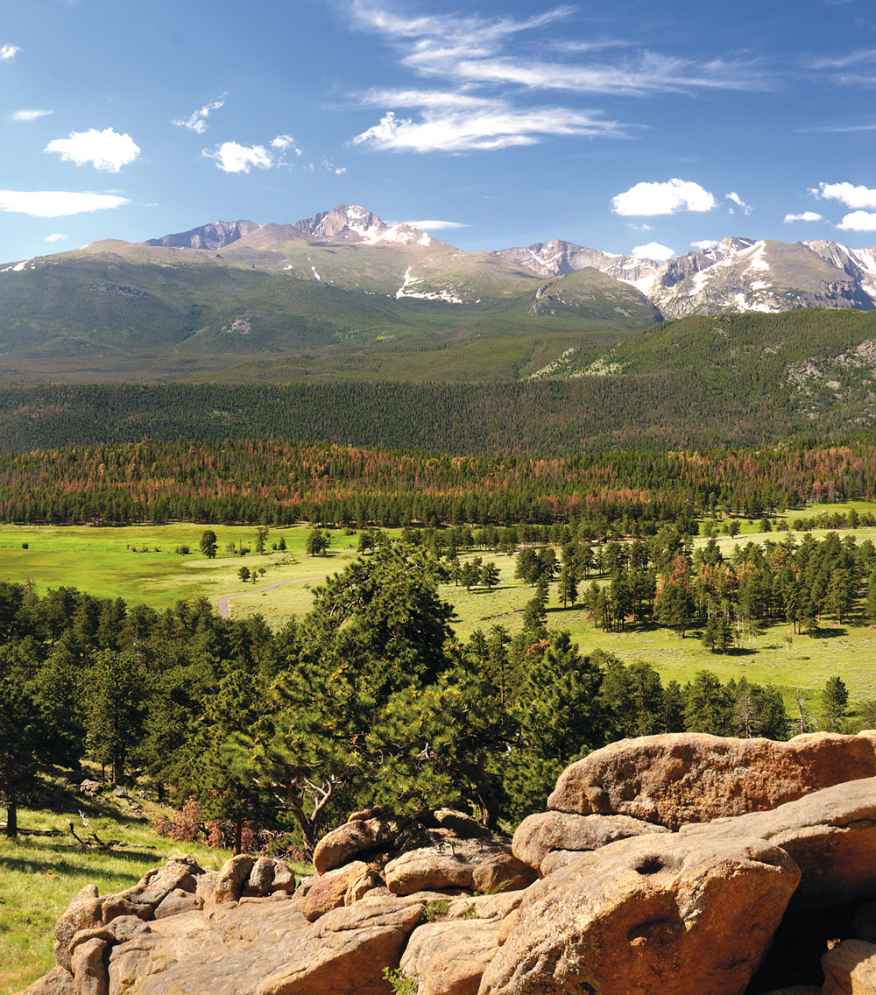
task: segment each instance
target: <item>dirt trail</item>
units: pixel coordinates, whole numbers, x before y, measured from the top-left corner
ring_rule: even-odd
[[[265,585],[256,585],[253,590],[265,593],[293,584],[306,584],[325,580],[326,574],[315,574],[313,575],[299,576],[288,578]],[[248,593],[247,591],[237,591],[218,596],[217,609],[222,619],[229,619],[231,615],[232,599]]]

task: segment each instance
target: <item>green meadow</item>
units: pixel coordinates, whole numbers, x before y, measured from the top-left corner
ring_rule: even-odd
[[[0,580],[32,583],[39,592],[63,585],[77,587],[100,597],[118,597],[164,609],[183,599],[207,598],[226,618],[262,614],[273,627],[309,610],[313,587],[357,558],[358,533],[332,530],[328,556],[311,557],[305,552],[308,525],[269,530],[267,554],[255,554],[255,526],[216,526],[220,555],[208,561],[197,547],[205,526],[189,524],[113,528],[79,526],[0,526]],[[621,633],[608,633],[594,627],[584,609],[560,606],[553,591],[549,614],[549,627],[569,629],[585,653],[601,647],[628,661],[642,660],[652,663],[667,680],[686,681],[706,667],[725,679],[744,676],[753,681],[778,685],[791,707],[797,688],[810,698],[834,673],[844,676],[854,700],[876,699],[876,627],[859,617],[839,627],[826,623],[819,637],[791,636],[790,627],[776,624],[725,655],[708,652],[693,632],[684,638],[658,627],[633,628]],[[514,558],[488,552],[479,554],[499,567],[502,581],[494,591],[466,590],[448,583],[441,592],[456,608],[458,633],[463,636],[499,623],[515,633],[521,624],[523,608],[533,592],[514,577]],[[743,542],[783,541],[785,532],[761,533],[759,523],[741,520],[739,537],[718,536],[718,542],[726,555]],[[788,521],[822,512],[874,511],[875,503],[855,502],[843,505],[826,505],[786,513]],[[244,564],[251,570],[265,570],[256,583],[243,583],[237,573]],[[876,527],[836,532],[876,542]],[[229,544],[249,546],[252,551],[244,556],[228,551]],[[288,549],[283,553],[269,550],[282,536]],[[809,532],[816,541],[828,534],[826,530]],[[174,552],[183,545],[192,550],[187,556]]]

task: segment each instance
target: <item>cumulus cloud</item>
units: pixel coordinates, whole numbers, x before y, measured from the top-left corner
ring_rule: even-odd
[[[293,136],[286,134],[281,134],[272,139],[271,146],[276,149],[283,150],[287,150],[296,146],[296,142]]]
[[[705,239],[691,242],[691,246],[697,250],[704,251],[712,249],[718,246],[719,242],[716,240]]]
[[[672,248],[658,242],[651,242],[646,244],[634,247],[631,254],[634,258],[653,261],[665,262],[677,255]]]
[[[737,192],[730,192],[725,195],[725,199],[740,208],[746,216],[752,215],[753,207],[742,199],[742,198]],[[731,213],[733,213],[733,209],[731,207]]]
[[[15,59],[16,55],[21,51],[20,47],[9,43],[0,44],[0,62],[10,62]]]
[[[46,152],[59,155],[62,161],[71,162],[78,166],[89,164],[98,170],[117,173],[125,166],[133,162],[139,157],[141,149],[128,134],[115,132],[111,127],[100,131],[93,129],[82,132],[72,132],[68,138],[52,140],[45,148]]]
[[[546,135],[621,136],[624,130],[616,123],[591,114],[559,108],[528,109],[516,108],[503,104],[491,109],[469,113],[426,111],[417,119],[398,117],[391,111],[384,115],[378,124],[353,138],[353,143],[385,151],[437,152],[491,151],[513,147],[536,145]]]
[[[254,169],[269,169],[273,167],[274,162],[268,150],[262,145],[246,146],[233,141],[228,141],[221,144],[213,150],[204,149],[201,155],[216,161],[217,168],[226,173],[241,174],[248,174]]]
[[[714,195],[695,182],[674,178],[664,182],[640,182],[628,190],[612,198],[612,210],[620,216],[654,216],[669,215],[683,212],[704,213],[711,211],[718,205]]]
[[[823,216],[817,212],[809,211],[805,211],[800,213],[790,213],[785,215],[784,220],[785,223],[794,223],[799,222],[810,223],[822,221],[824,220]]]
[[[346,175],[348,171],[346,167],[335,167],[333,171],[336,176],[342,176]]]
[[[434,231],[464,229],[470,227],[468,224],[459,222],[444,220],[412,220],[401,223],[418,228],[417,229],[424,231]]]
[[[224,107],[225,102],[224,98],[217,98],[198,108],[194,111],[187,118],[175,119],[172,123],[176,126],[190,130],[202,136],[208,129],[208,120],[212,112],[219,110]]]
[[[842,230],[853,232],[876,232],[876,213],[862,210],[858,210],[846,215],[837,227]]]
[[[67,240],[68,236],[66,234],[58,233],[54,233],[46,236],[44,239],[45,243],[54,244]]]
[[[0,190],[0,212],[5,213],[23,214],[41,218],[56,218],[122,207],[130,203],[127,198],[117,195],[82,192],[46,191],[24,191]]]
[[[816,198],[828,200],[835,200],[852,209],[876,209],[876,189],[868,188],[861,185],[854,185],[849,182],[832,183],[820,182],[817,187],[810,191]]]
[[[13,121],[29,123],[52,115],[55,112],[52,110],[38,109],[21,109],[14,112],[11,117]]]

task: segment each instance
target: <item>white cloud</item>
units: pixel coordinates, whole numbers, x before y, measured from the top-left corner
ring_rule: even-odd
[[[20,51],[20,47],[9,43],[0,45],[0,62],[8,62],[13,60]]]
[[[346,167],[335,167],[333,171],[336,176],[342,176],[346,175],[348,171]]]
[[[68,236],[66,234],[58,233],[54,233],[46,236],[44,239],[45,243],[54,244],[67,240]]]
[[[714,195],[695,182],[675,178],[664,182],[640,182],[628,190],[612,198],[612,210],[620,216],[654,216],[669,215],[682,212],[704,213],[712,210],[718,205]]]
[[[626,226],[632,230],[644,233],[652,232],[654,230],[654,226],[647,223],[635,224],[630,223]]]
[[[204,134],[208,129],[208,120],[212,112],[223,108],[225,104],[224,98],[217,98],[192,112],[188,118],[176,119],[172,122],[175,126],[188,129],[200,135]]]
[[[551,46],[568,55],[586,56],[618,49],[622,57],[616,60],[591,63],[548,62],[509,58],[503,53],[516,35],[549,26],[572,16],[576,9],[566,4],[527,19],[517,20],[508,17],[488,18],[460,14],[413,17],[399,16],[367,0],[352,0],[354,19],[361,27],[385,34],[400,51],[403,65],[425,75],[441,75],[460,81],[502,83],[540,89],[561,89],[583,92],[643,94],[654,92],[705,89],[755,89],[768,84],[756,63],[714,59],[701,62],[666,56],[640,49],[629,55],[626,50],[632,47],[623,41],[598,39],[583,41],[570,40]]]
[[[221,144],[214,150],[203,149],[202,156],[216,160],[217,168],[224,172],[237,174],[241,173],[249,174],[253,168],[262,169],[271,169],[275,163],[265,147],[261,145],[245,146],[233,141],[229,141]]]
[[[701,63],[646,51],[617,64],[570,65],[566,63],[529,61],[503,57],[485,59],[461,57],[442,67],[448,75],[470,82],[508,83],[533,89],[566,90],[574,92],[639,96],[655,93],[718,89],[731,90],[752,90],[765,88],[768,84],[761,72],[749,64],[714,60]]]
[[[852,209],[876,209],[876,189],[853,185],[849,182],[831,183],[820,182],[817,187],[810,190],[813,195],[820,199],[835,200]]]
[[[18,122],[32,122],[50,116],[55,112],[52,110],[34,109],[21,109],[12,113],[12,120]]]
[[[634,247],[632,251],[633,258],[663,262],[667,261],[676,255],[675,251],[671,248],[663,244],[657,242],[653,242]]]
[[[853,232],[876,232],[876,213],[859,210],[846,215],[837,227],[842,230]]]
[[[823,216],[817,212],[809,211],[805,211],[800,213],[790,213],[785,215],[784,220],[785,223],[794,223],[798,222],[811,223],[822,221],[824,220]]]
[[[876,62],[876,48],[855,50],[840,56],[820,58],[812,61],[812,67],[818,69],[843,69],[859,65]]]
[[[59,155],[61,159],[79,166],[90,164],[97,170],[117,173],[125,166],[133,162],[139,157],[141,150],[128,133],[116,133],[111,127],[101,131],[93,129],[83,132],[72,132],[68,138],[52,140],[46,147],[44,151]]]
[[[616,122],[604,120],[594,115],[560,108],[520,109],[501,104],[490,110],[467,112],[425,111],[418,120],[397,117],[393,111],[385,114],[379,123],[353,138],[354,145],[366,145],[382,151],[442,152],[487,151],[538,144],[542,137],[548,135],[621,136],[624,132]]]
[[[425,231],[434,231],[464,229],[471,226],[465,223],[443,220],[412,220],[400,223],[415,227],[420,230]]]
[[[718,246],[719,242],[716,240],[705,239],[691,242],[691,246],[697,250],[704,251],[712,249]]]
[[[753,207],[742,199],[738,193],[734,192],[731,192],[725,195],[725,199],[740,208],[747,217],[753,213]]]
[[[22,214],[42,218],[57,218],[121,207],[131,203],[125,197],[106,194],[54,191],[24,191],[0,190],[0,212]]]
[[[403,89],[370,89],[361,98],[361,102],[370,105],[396,109],[405,108],[459,108],[463,109],[474,108],[486,108],[496,106],[502,102],[493,98],[481,97],[466,93],[450,91]]]
[[[285,150],[296,147],[296,142],[293,136],[286,134],[281,134],[272,139],[271,146],[276,149]]]

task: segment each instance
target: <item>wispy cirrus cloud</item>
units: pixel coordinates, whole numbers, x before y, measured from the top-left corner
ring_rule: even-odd
[[[876,48],[860,49],[834,56],[818,57],[810,61],[810,66],[815,69],[845,69],[866,64],[876,64]]]
[[[208,121],[212,112],[222,109],[225,105],[225,96],[210,101],[193,111],[188,117],[172,120],[174,126],[189,130],[199,135],[203,135],[208,129]]]
[[[656,53],[619,38],[577,38],[549,39],[540,49],[556,54],[556,59],[532,58],[529,49],[520,50],[522,38],[571,19],[577,8],[567,4],[553,6],[531,17],[431,14],[408,16],[376,0],[351,0],[353,23],[361,29],[380,34],[396,52],[400,65],[418,76],[444,82],[433,88],[372,89],[358,98],[362,104],[381,107],[384,113],[377,123],[354,138],[354,144],[388,151],[489,151],[536,144],[551,136],[620,137],[632,129],[594,110],[557,106],[531,107],[534,94],[625,96],[643,97],[655,93],[758,89],[770,85],[763,68],[753,60],[709,59],[699,61]],[[419,112],[415,115],[399,115],[404,110]]]
[[[385,151],[426,153],[436,152],[490,151],[537,144],[546,135],[574,135],[594,137],[621,136],[625,133],[619,124],[592,114],[561,108],[542,108],[528,109],[502,104],[488,109],[466,112],[425,110],[418,119],[399,117],[392,111],[387,112],[376,125],[355,137],[352,143]]]
[[[457,230],[472,227],[466,223],[444,220],[435,219],[433,220],[413,220],[401,222],[401,223],[415,227],[422,231],[432,231]]]
[[[11,119],[16,122],[29,123],[53,115],[55,111],[46,109],[21,109],[16,111],[11,115]]]

